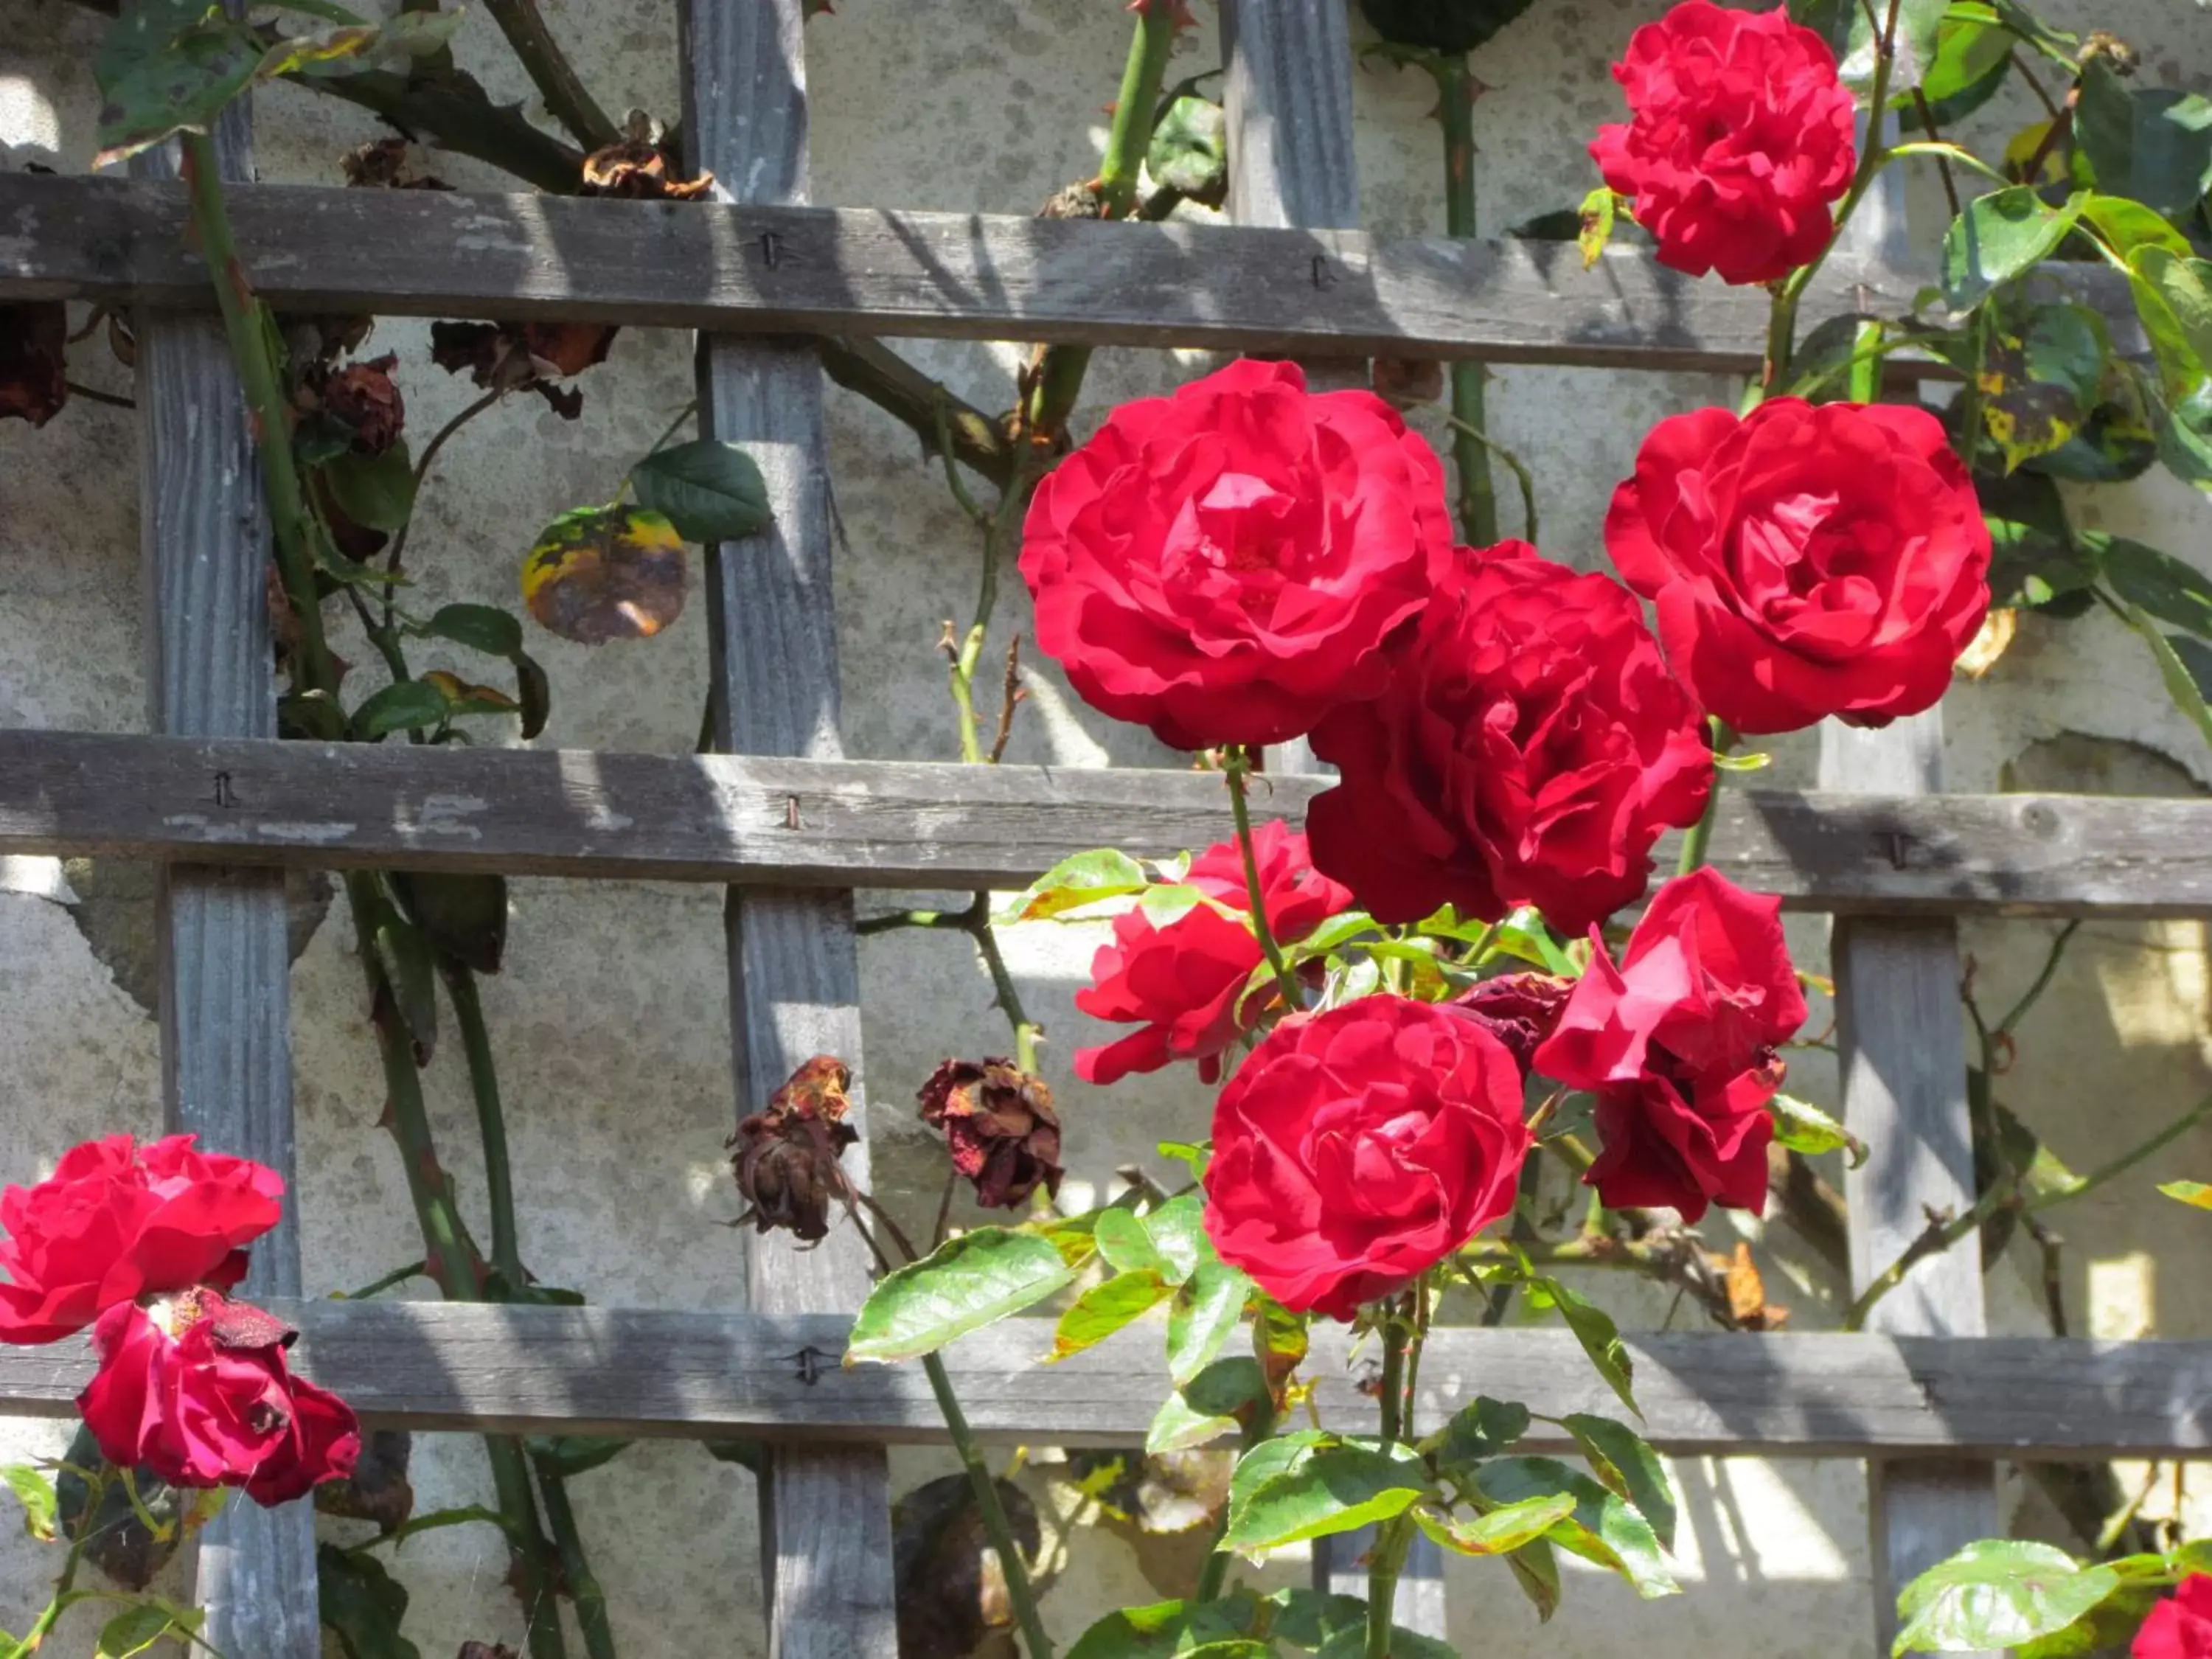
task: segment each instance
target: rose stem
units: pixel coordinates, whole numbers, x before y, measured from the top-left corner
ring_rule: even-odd
[[[1213,1547],[1200,1575],[1192,1600],[1200,1605],[1220,1597],[1231,1558],[1230,1553],[1219,1547],[1229,1519],[1225,1509],[1213,1528]],[[1264,1388],[1239,1429],[1240,1451],[1249,1451],[1273,1436],[1277,1422],[1276,1397],[1272,1385]],[[1255,1319],[1253,1328],[1254,1346],[1264,1373],[1269,1358],[1265,1321]]]
[[[1888,0],[1886,19],[1880,32],[1869,100],[1866,147],[1854,178],[1837,212],[1831,237],[1810,262],[1790,274],[1774,292],[1765,354],[1760,379],[1747,402],[1753,404],[1777,392],[1789,367],[1793,349],[1797,307],[1803,292],[1833,250],[1848,222],[1887,157],[1882,141],[1882,121],[1894,59],[1894,44],[1901,0]]]
[[[1242,744],[1230,747],[1224,766],[1237,837],[1244,870],[1251,918],[1262,952],[1273,974],[1287,1011],[1296,1012],[1303,1008],[1303,995],[1273,935],[1265,911],[1263,890],[1254,846],[1244,782],[1252,765],[1249,750]]]
[[[1726,772],[1717,766],[1703,813],[1686,835],[1677,866],[1677,877],[1688,875],[1705,864],[1723,787]],[[1713,752],[1717,757],[1729,753],[1737,742],[1737,733],[1716,716],[1709,717]]]
[[[1364,1659],[1389,1659],[1392,1645],[1395,1592],[1413,1525],[1410,1516],[1401,1514],[1381,1524],[1370,1558]],[[1387,1307],[1382,1328],[1384,1347],[1380,1401],[1382,1448],[1387,1456],[1406,1430],[1405,1386],[1410,1337],[1418,1342],[1418,1335],[1397,1307]]]
[[[1497,501],[1486,444],[1478,434],[1486,431],[1484,365],[1476,360],[1456,360],[1449,367],[1455,466],[1459,484],[1458,514],[1462,535],[1474,547],[1489,547],[1498,540]],[[1437,113],[1443,137],[1447,235],[1457,240],[1477,237],[1476,155],[1472,116],[1478,88],[1465,56],[1434,52],[1423,61],[1439,93]]]

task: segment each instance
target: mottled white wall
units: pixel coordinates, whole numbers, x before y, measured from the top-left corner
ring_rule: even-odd
[[[744,1277],[720,1146],[732,1121],[720,895],[672,886],[518,883],[508,969],[485,994],[509,1100],[526,1252],[540,1274],[613,1304],[738,1306]],[[1024,213],[1096,165],[1128,27],[1115,0],[842,0],[810,30],[816,197],[828,203]],[[1697,1460],[1683,1464],[1686,1596],[1638,1607],[1623,1590],[1581,1572],[1544,1636],[1500,1572],[1451,1569],[1455,1625],[1466,1650],[1495,1656],[1863,1656],[1872,1651],[1861,1474],[1853,1464]],[[0,724],[125,731],[143,725],[132,418],[81,402],[41,433],[0,426]],[[848,753],[863,757],[946,758],[955,752],[936,641],[939,622],[972,602],[975,540],[909,435],[853,396],[830,389],[833,474],[848,538],[838,569]],[[157,1126],[155,1030],[62,904],[71,890],[49,860],[0,860],[0,1176],[29,1179],[86,1134]],[[2144,1132],[2207,1087],[2212,1024],[2200,927],[2093,927],[2023,1036],[2001,1096],[2081,1164]],[[428,491],[411,552],[424,600],[510,600],[530,529],[562,507],[602,496],[690,394],[688,338],[630,331],[585,382],[584,418],[564,424],[526,397],[469,428]],[[2128,639],[2106,623],[2029,621],[1997,671],[1951,699],[1953,786],[2192,790],[2212,766]],[[757,1652],[757,1554],[749,1478],[684,1444],[646,1444],[574,1484],[579,1507],[629,1659]],[[420,1254],[395,1153],[374,1125],[382,1103],[346,921],[324,923],[296,969],[294,989],[307,1282],[319,1291],[356,1285]],[[1484,223],[1496,227],[1578,201],[1592,180],[1582,144],[1617,106],[1605,65],[1656,1],[1542,0],[1478,59]],[[1712,377],[1507,368],[1491,395],[1493,431],[1534,467],[1550,554],[1593,564],[1603,501],[1654,419],[1731,393]],[[939,1056],[1003,1045],[988,984],[958,938],[903,933],[863,942],[866,1056],[886,1194],[909,1212],[933,1203],[939,1167],[904,1103]],[[2203,1335],[2212,1324],[2202,1218],[2150,1198],[2148,1174],[2060,1213],[2077,1329]],[[1188,1073],[1093,1091],[1068,1076],[1066,1055],[1097,1036],[1071,1006],[1096,935],[1045,928],[1008,941],[1025,999],[1048,1025],[1077,1200],[1163,1137],[1200,1133],[1206,1098]],[[705,618],[697,609],[656,642],[591,652],[532,634],[556,687],[549,744],[679,751],[690,746],[704,690]],[[61,0],[8,0],[0,12],[0,140],[69,171],[93,151],[94,19]],[[1440,231],[1438,142],[1424,77],[1378,68],[1355,76],[1365,221],[1386,232]],[[416,1599],[408,1629],[427,1656],[520,1632],[493,1540],[476,1528],[433,1534],[399,1557]],[[546,9],[606,106],[674,113],[676,27],[671,4],[558,0]],[[257,148],[264,179],[334,183],[340,153],[377,131],[359,112],[282,88],[260,100]],[[1177,1551],[1082,1533],[1046,1610],[1064,1638],[1103,1607],[1170,1594]],[[1039,664],[1011,756],[1068,764],[1172,763],[1164,750],[1085,711]],[[2172,0],[2129,0],[2071,15],[2128,35],[2165,83],[2212,88],[2212,13]],[[2212,507],[2166,479],[2079,497],[2080,516],[2212,566]],[[381,326],[374,349],[397,350],[417,441],[474,392],[430,368],[420,324]],[[906,343],[902,348],[986,409],[1009,405],[1018,348]],[[2050,929],[2022,922],[1966,928],[1996,1007],[2026,983]],[[482,1190],[459,1061],[442,1051],[428,1079],[436,1124],[466,1203]],[[487,1485],[474,1442],[419,1442],[415,1478],[423,1508],[478,1498]],[[0,1523],[0,1626],[21,1630],[42,1600],[52,1559]],[[1163,386],[1206,360],[1116,350],[1098,356],[1089,405]],[[464,25],[457,52],[501,96],[533,100],[480,9]],[[1770,1261],[1772,1294],[1816,1326],[1827,1293],[1782,1239]],[[2039,1329],[2031,1282],[2010,1262],[1990,1279],[1999,1328]],[[1668,1298],[1639,1284],[1591,1285],[1638,1323],[1659,1324]],[[0,1424],[0,1456],[55,1452],[56,1425]],[[2212,1140],[2194,1139],[2166,1155],[2166,1173],[2206,1174]],[[1177,70],[1218,62],[1211,7]],[[1923,179],[1912,200],[1923,241],[1939,231],[1942,200]],[[496,186],[487,168],[444,157],[437,170],[463,188]],[[901,1490],[949,1466],[931,1455],[897,1454]],[[126,391],[129,377],[88,349],[78,377]],[[1810,745],[1790,742],[1771,778],[1806,781]],[[1797,1085],[1817,1098],[1832,1089],[1814,1053]],[[1820,927],[1797,923],[1800,956],[1820,962]],[[1018,592],[1002,600],[1004,626],[1027,624]],[[114,911],[86,924],[116,951]]]

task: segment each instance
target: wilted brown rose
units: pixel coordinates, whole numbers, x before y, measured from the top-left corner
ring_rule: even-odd
[[[16,416],[40,427],[62,408],[67,398],[64,359],[68,331],[65,306],[59,300],[0,307],[0,418]]]
[[[404,399],[390,373],[398,362],[396,354],[387,354],[375,359],[351,363],[332,373],[320,392],[324,409],[354,431],[353,449],[366,455],[381,455],[400,438],[406,420]]]
[[[714,174],[705,172],[689,180],[670,177],[671,159],[659,144],[654,124],[634,110],[625,138],[591,154],[583,163],[581,195],[633,199],[693,200],[707,194],[714,184]]]
[[[1026,1201],[1040,1183],[1055,1196],[1061,1180],[1060,1123],[1047,1083],[1002,1057],[978,1062],[949,1059],[942,1062],[918,1095],[924,1121],[945,1133],[955,1169],[975,1184],[978,1202],[987,1207],[1013,1209]]]
[[[1535,1049],[1550,1036],[1561,1010],[1575,985],[1571,980],[1531,972],[1509,975],[1484,981],[1451,1000],[1450,1006],[1471,1014],[1504,1044],[1526,1077]]]
[[[428,173],[415,169],[412,142],[404,137],[392,137],[364,143],[342,158],[341,163],[349,187],[451,191],[453,186]]]
[[[767,1110],[744,1118],[727,1145],[737,1149],[731,1158],[737,1185],[750,1206],[738,1222],[750,1221],[761,1233],[781,1227],[810,1243],[825,1237],[833,1205],[842,1202],[851,1192],[839,1161],[842,1151],[859,1139],[848,1121],[850,1069],[833,1056],[817,1055],[800,1066],[775,1094]]]
[[[573,376],[605,360],[617,331],[615,326],[575,322],[465,323],[441,321],[431,325],[433,362],[449,373],[469,372],[476,386],[504,391],[528,389],[538,392],[562,418],[574,420],[580,414],[581,393],[550,384],[552,378]]]

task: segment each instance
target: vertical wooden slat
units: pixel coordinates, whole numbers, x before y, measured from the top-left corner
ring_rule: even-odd
[[[253,447],[222,325],[214,320],[145,315],[137,327],[144,655],[151,727],[162,734],[276,738],[276,692],[266,603],[269,536]],[[170,1130],[198,1133],[205,1146],[268,1164],[295,1188],[285,882],[282,872],[174,865],[161,872],[156,902],[164,1112]],[[240,1496],[198,1535],[195,1596],[208,1609],[207,1640],[226,1653],[276,1659],[316,1659],[320,1652],[312,1506],[303,1502],[266,1510]],[[301,1291],[295,1191],[277,1228],[252,1246],[252,1268],[239,1293],[250,1298],[297,1297]],[[226,178],[251,178],[250,109],[242,100],[226,112],[214,135]],[[146,176],[173,176],[174,155],[154,151],[136,167]],[[208,777],[204,810],[219,814],[228,799],[227,781]]]
[[[1352,60],[1345,0],[1224,0],[1221,8],[1231,174],[1229,211],[1238,223],[1267,227],[1357,228],[1359,191],[1352,132]],[[1441,1554],[1424,1534],[1415,1535],[1398,1589],[1396,1621],[1412,1632],[1442,1638],[1446,1629]],[[1313,1582],[1319,1589],[1364,1597],[1368,1585],[1362,1560],[1376,1541],[1372,1528],[1314,1540]],[[1352,359],[1306,363],[1309,383],[1318,390],[1367,384],[1366,363]],[[1303,738],[1270,750],[1268,764],[1286,774],[1325,770]]]
[[[714,738],[722,750],[831,758],[840,756],[838,678],[821,371],[816,349],[803,343],[702,337],[699,374],[702,433],[744,445],[763,470],[777,523],[769,533],[716,549],[709,576]],[[778,1447],[762,1493],[763,1570],[772,1659],[862,1659],[896,1652],[887,1468],[879,1449]],[[801,0],[684,0],[684,121],[695,164],[712,170],[723,200],[801,204],[808,198],[807,120]],[[834,1054],[860,1070],[858,977],[849,892],[731,891],[727,910],[735,1066],[742,1109],[765,1100],[795,1067],[817,1053]],[[751,1305],[762,1313],[829,1312],[857,1308],[870,1283],[861,1243],[848,1227],[812,1249],[795,1249],[783,1234],[754,1237],[747,1260]],[[865,1121],[862,1139],[845,1157],[856,1182],[868,1180]],[[772,263],[781,255],[773,246],[748,248],[746,257]]]
[[[1927,1226],[1929,1213],[1961,1213],[1975,1202],[1955,923],[1948,919],[1838,918],[1831,935],[1845,1122],[1869,1149],[1865,1164],[1846,1173],[1852,1285],[1859,1290],[1894,1261]],[[1894,1631],[1896,1592],[1919,1572],[1970,1541],[1998,1529],[1993,1472],[1986,1463],[1913,1459],[1869,1463],[1869,1513],[1876,1625],[1883,1651]],[[1830,723],[1823,729],[1819,782],[1822,788],[1919,794],[1941,791],[1942,723],[1940,708],[1874,732]],[[1971,1242],[1923,1262],[1874,1309],[1868,1328],[1886,1333],[1981,1336],[1985,1331],[1979,1252]]]

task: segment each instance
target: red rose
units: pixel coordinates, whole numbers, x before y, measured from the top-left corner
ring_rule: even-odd
[[[100,1368],[77,1401],[82,1413],[108,1462],[123,1468],[148,1468],[173,1486],[238,1486],[266,1507],[301,1497],[318,1483],[349,1475],[359,1453],[359,1428],[353,1411],[332,1394],[289,1375],[284,1352],[297,1333],[262,1310],[206,1291],[189,1291],[147,1310],[130,1304],[112,1307],[100,1318],[93,1334]]]
[[[1847,192],[1856,166],[1854,99],[1839,81],[1833,55],[1818,33],[1792,22],[1780,5],[1767,12],[1733,11],[1702,0],[1683,0],[1658,21],[1637,28],[1613,76],[1625,89],[1632,120],[1601,127],[1589,151],[1613,192],[1633,199],[1635,221],[1656,236],[1660,263],[1697,276],[1715,270],[1730,284],[1771,283],[1818,256],[1833,233],[1831,205]]]
[[[1536,1049],[1550,1036],[1577,981],[1531,971],[1505,975],[1486,980],[1453,999],[1449,1005],[1474,1018],[1504,1044],[1525,1074],[1530,1070]]]
[[[1576,933],[1644,893],[1652,846],[1663,827],[1692,824],[1703,811],[1713,770],[1696,708],[1668,672],[1635,601],[1608,577],[1577,574],[1515,541],[1479,554],[1463,549],[1458,591],[1381,698],[1336,710],[1312,733],[1315,751],[1339,766],[1342,782],[1312,802],[1307,823],[1316,866],[1346,884],[1378,921],[1417,921],[1449,902],[1462,914],[1495,921],[1517,903],[1533,902],[1561,928]]]
[[[1036,638],[1088,702],[1110,715],[1148,726],[1165,743],[1184,749],[1279,743],[1304,733],[1333,706],[1380,692],[1391,670],[1388,648],[1412,628],[1449,571],[1451,534],[1439,462],[1386,402],[1364,390],[1309,395],[1296,365],[1243,360],[1164,397],[1126,404],[1041,483],[1027,516],[1020,567],[1035,599]]]
[[[1947,689],[1954,661],[1979,629],[1988,608],[1991,543],[1970,479],[1934,416],[1917,408],[1775,399],[1741,418],[1716,408],[1662,420],[1643,442],[1634,477],[1616,489],[1605,526],[1607,550],[1626,582],[1656,605],[1658,631],[1673,670],[1708,711],[1747,734],[1795,731],[1831,715],[1872,726],[1933,707]]]
[[[137,1149],[131,1136],[120,1134],[80,1145],[64,1156],[52,1177],[29,1188],[10,1186],[0,1196],[0,1262],[14,1282],[0,1284],[0,1341],[25,1344],[49,1342],[84,1328],[109,1307],[151,1293],[180,1291],[204,1282],[227,1287],[242,1277],[246,1262],[236,1249],[276,1224],[283,1183],[274,1171],[244,1158],[198,1152],[191,1135],[171,1136]]]
[[[1213,1123],[1213,1154],[1205,1177],[1205,1227],[1222,1258],[1238,1266],[1287,1308],[1348,1320],[1358,1304],[1394,1295],[1512,1206],[1519,1170],[1532,1139],[1522,1116],[1522,1079],[1510,1051],[1479,1022],[1448,1007],[1379,994],[1285,1020],[1265,1038],[1218,1097]]]
[[[2212,1659],[2212,1576],[2196,1572],[2183,1580],[2172,1597],[2161,1601],[2154,1607],[2139,1631],[2130,1650],[2133,1659]]]
[[[1572,1087],[1595,1091],[1601,1152],[1586,1178],[1609,1207],[1670,1206],[1694,1223],[1711,1203],[1763,1212],[1771,1121],[1765,1109],[1785,1074],[1777,1048],[1797,1031],[1808,1014],[1779,923],[1779,899],[1750,895],[1708,867],[1664,884],[1634,930],[1617,968],[1598,940],[1593,960],[1534,1061],[1538,1071]]]
[[[1154,1072],[1176,1060],[1195,1060],[1205,1083],[1218,1079],[1221,1054],[1257,1024],[1274,991],[1268,984],[1247,995],[1244,988],[1264,958],[1249,925],[1203,902],[1163,925],[1138,908],[1115,918],[1113,943],[1101,947],[1091,962],[1092,985],[1076,993],[1077,1008],[1103,1020],[1140,1023],[1143,1028],[1107,1046],[1078,1050],[1073,1060],[1078,1075],[1091,1084],[1108,1085],[1133,1072]],[[1312,868],[1306,838],[1279,820],[1258,826],[1253,837],[1269,928],[1279,944],[1302,939],[1324,920],[1352,906],[1352,894]],[[1232,911],[1249,916],[1249,893],[1240,852],[1234,840],[1214,845],[1193,862],[1185,881]]]

